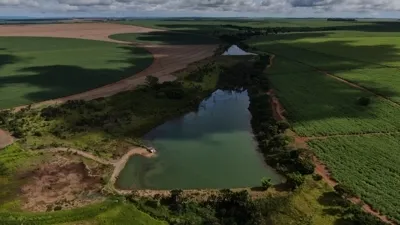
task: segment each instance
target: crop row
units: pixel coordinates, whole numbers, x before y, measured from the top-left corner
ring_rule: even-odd
[[[390,216],[400,222],[400,192],[398,192],[400,183],[400,152],[398,151],[400,147],[400,135],[378,135],[338,137],[319,140],[312,140],[309,144],[315,151],[319,159],[326,163],[332,174],[338,181],[354,190],[357,195],[384,214]]]
[[[292,123],[295,131],[302,136],[330,135],[337,134],[353,134],[379,132],[392,132],[400,130],[400,109],[387,101],[376,97],[370,93],[354,88],[347,84],[338,81],[332,78],[315,71],[301,72],[297,73],[288,71],[279,74],[279,68],[275,68],[269,76],[273,87],[277,90],[277,94],[286,109],[288,118]],[[361,106],[357,104],[357,100],[362,97],[366,97],[371,98],[372,102],[367,106]],[[286,60],[277,57],[274,62],[280,65],[285,65]],[[294,66],[301,69],[303,67],[293,62]]]

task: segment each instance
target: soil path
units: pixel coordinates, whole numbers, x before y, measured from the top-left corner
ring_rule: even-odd
[[[140,147],[135,147],[130,150],[118,160],[106,160],[87,152],[71,148],[65,148],[61,147],[59,148],[51,148],[39,150],[37,151],[48,152],[61,152],[75,154],[79,155],[83,157],[104,165],[109,165],[114,167],[113,173],[110,178],[110,183],[112,187],[117,193],[121,194],[128,194],[132,192],[132,190],[126,191],[115,188],[115,183],[120,173],[123,169],[130,158],[135,155],[140,155],[146,157],[154,157],[158,156],[154,153],[150,153],[147,149]]]
[[[61,148],[52,148],[40,150],[40,151],[47,152],[64,152],[69,153],[76,154],[81,156],[92,160],[98,163],[105,165],[113,165],[114,163],[110,161],[105,160],[92,154],[86,152],[71,148],[63,148],[59,147]]]
[[[0,130],[0,150],[4,148],[13,143],[14,139],[9,133],[1,129]]]
[[[314,156],[314,162],[316,166],[315,172],[322,176],[323,180],[329,185],[333,187],[339,183],[334,179],[326,166]],[[396,225],[396,223],[390,220],[385,216],[381,214],[377,211],[373,209],[370,205],[363,203],[360,198],[349,198],[350,201],[355,204],[362,204],[362,208],[365,212],[375,216],[387,224]],[[284,110],[283,106],[279,103],[279,99],[273,94],[272,88],[269,93],[272,99],[271,104],[272,104],[273,114],[276,120],[279,121],[286,119],[282,114]],[[295,139],[295,145],[304,148],[308,148],[307,141],[314,139],[322,139],[330,137],[335,136],[335,135],[323,137],[299,137],[293,130],[291,132]],[[347,83],[357,88],[365,89],[357,85],[351,83]],[[350,135],[336,135],[337,137],[346,136],[352,136]],[[327,73],[326,73],[326,75],[336,77]],[[375,135],[381,134],[383,133],[375,133]],[[269,64],[272,65],[272,60]],[[391,101],[391,100],[385,98],[386,100]],[[273,59],[275,56],[270,58]],[[369,92],[371,91],[365,90]],[[375,93],[371,92],[375,95]]]
[[[165,45],[137,44],[136,46],[144,48],[150,52],[153,56],[154,60],[151,66],[142,71],[127,78],[108,85],[81,93],[57,99],[49,100],[31,105],[34,107],[44,105],[62,103],[71,100],[90,100],[102,97],[107,97],[125,91],[130,90],[145,82],[145,77],[149,75],[159,77],[160,82],[176,80],[172,73],[185,68],[190,64],[205,58],[212,56],[218,45]],[[134,43],[119,41],[108,38],[110,35],[120,33],[146,33],[159,30],[141,27],[126,25],[107,23],[83,23],[79,24],[57,24],[35,25],[0,25],[0,36],[46,37],[73,38],[112,42],[124,44],[134,44]],[[18,106],[16,109],[22,108]]]
[[[339,81],[347,84],[353,87],[369,93],[385,101],[386,101],[395,106],[400,107],[400,104],[382,95],[378,94],[375,92],[369,89],[352,82],[348,80],[342,78],[338,76],[331,74],[326,71],[317,70],[320,72],[325,74],[325,75],[330,77]]]

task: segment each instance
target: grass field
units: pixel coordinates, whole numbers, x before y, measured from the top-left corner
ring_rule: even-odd
[[[167,223],[155,219],[140,211],[133,205],[128,203],[120,202],[117,200],[109,200],[103,203],[92,205],[87,207],[70,210],[47,213],[24,213],[0,212],[0,223],[6,225],[32,224],[37,225],[51,225],[55,224],[62,225],[85,224],[110,225],[138,224],[136,225],[166,225]]]
[[[103,42],[71,39],[49,38],[3,37],[0,40],[0,108],[8,108],[66,96],[82,92],[114,82],[133,75],[138,72],[148,67],[152,62],[152,55],[145,50],[138,48]]]

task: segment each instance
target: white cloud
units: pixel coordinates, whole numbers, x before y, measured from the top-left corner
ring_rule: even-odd
[[[249,12],[289,12],[295,10],[307,8],[316,12],[325,11],[336,11],[359,12],[366,11],[370,12],[389,11],[400,11],[400,0],[0,0],[0,5],[2,9],[9,7],[18,8],[24,8],[28,10],[36,10],[53,12],[60,11],[80,11],[96,13],[98,11],[106,10],[115,11],[152,11],[156,10],[167,11],[187,11],[216,12],[223,11],[248,13]]]

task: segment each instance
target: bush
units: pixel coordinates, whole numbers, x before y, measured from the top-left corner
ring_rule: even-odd
[[[351,189],[347,186],[343,184],[337,184],[334,188],[334,189],[340,196],[347,197],[352,197],[356,196],[356,193]]]
[[[301,174],[305,175],[314,173],[315,167],[315,165],[311,159],[305,158],[298,158],[296,164],[296,168]]]
[[[288,129],[290,128],[290,124],[286,121],[279,121],[275,124],[277,124],[279,132],[283,133],[284,132]]]
[[[264,178],[261,179],[261,183],[264,190],[268,190],[272,185],[271,179],[269,178],[264,177]]]
[[[359,105],[364,106],[368,106],[371,102],[370,98],[366,97],[363,97],[359,98],[357,102],[358,102]]]
[[[157,87],[159,83],[159,79],[158,77],[150,76],[146,76],[146,84],[148,87],[154,89],[152,88],[157,88]]]
[[[293,172],[295,173],[291,173],[287,174],[287,179],[286,183],[293,189],[295,189],[299,187],[304,183],[305,179],[302,174],[301,174],[297,172]]]
[[[322,180],[323,178],[321,175],[317,174],[313,174],[312,176],[313,180],[318,181]]]

